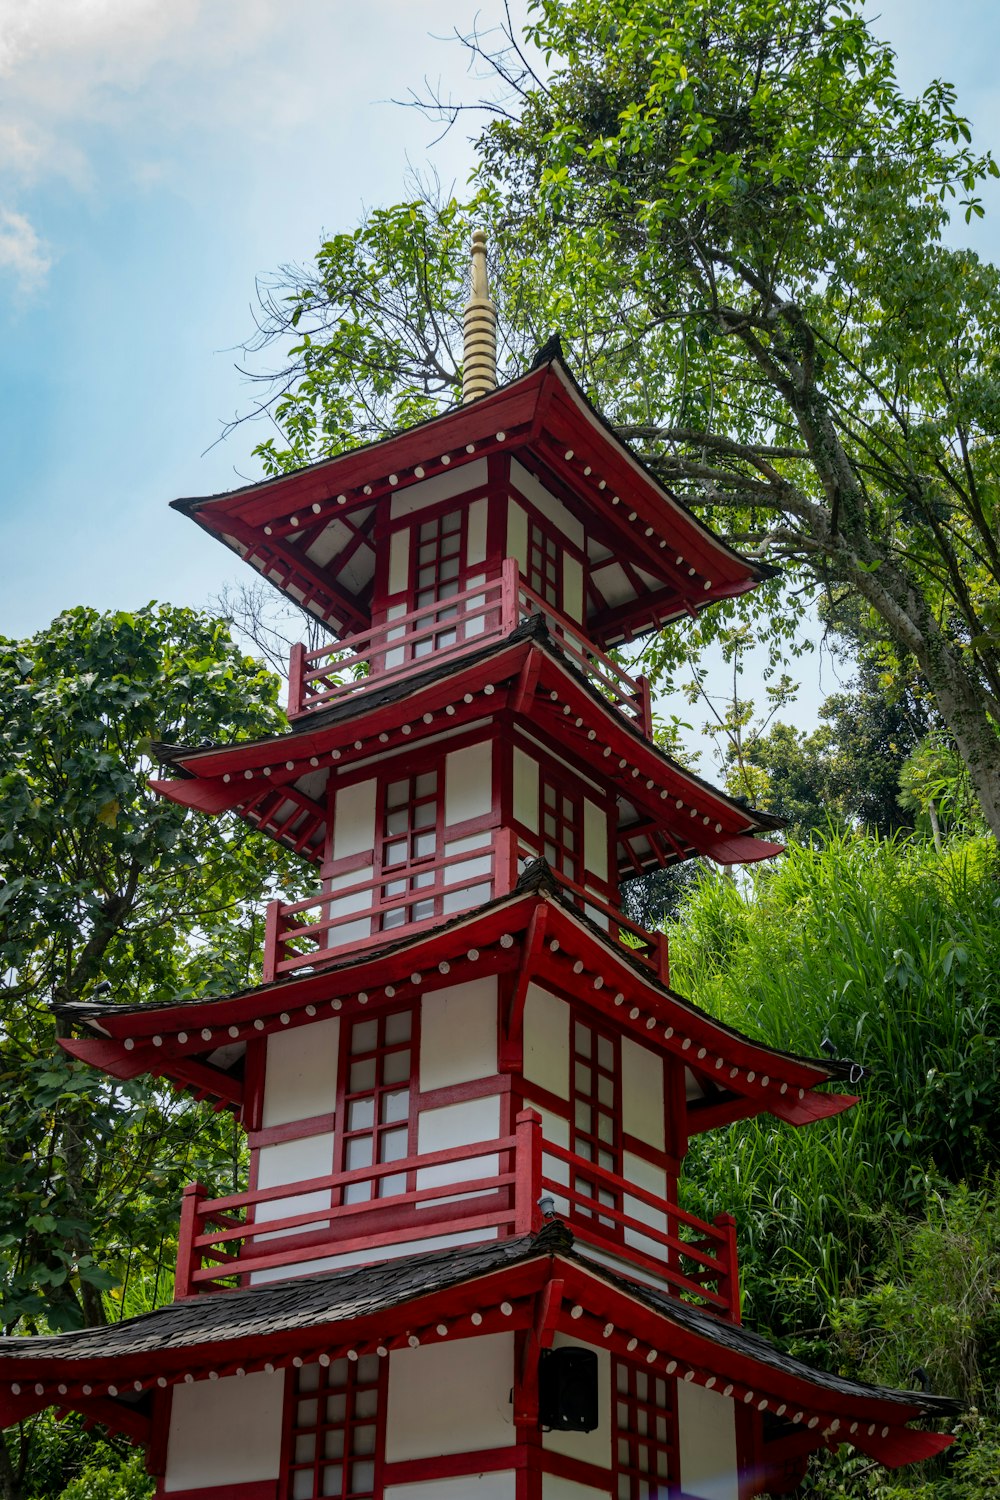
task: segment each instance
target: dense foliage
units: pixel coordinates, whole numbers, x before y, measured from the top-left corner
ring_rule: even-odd
[[[1000,282],[996,268],[944,243],[950,206],[981,214],[981,188],[997,164],[975,150],[950,86],[935,81],[915,100],[899,91],[892,54],[867,25],[857,0],[535,0],[527,33],[541,72],[532,73],[512,43],[486,58],[504,87],[481,134],[478,196],[466,203],[435,203],[426,191],[325,242],[313,267],[278,278],[261,323],[261,339],[294,337],[273,410],[283,436],[259,449],[270,469],[290,467],[437,410],[455,398],[460,377],[460,316],[470,225],[489,225],[506,373],[522,370],[536,345],[557,328],[589,392],[676,491],[744,548],[786,566],[785,578],[750,604],[756,632],[786,642],[806,592],[824,592],[832,612],[864,603],[888,641],[915,660],[993,831],[1000,834],[1000,538],[997,534]],[[666,673],[689,651],[699,632],[665,635],[652,659]],[[715,609],[700,635],[724,629],[733,612]]]
[[[958,841],[939,853],[930,842],[900,842],[849,833],[816,847],[792,846],[783,861],[738,883],[725,876],[705,879],[690,896],[671,932],[673,978],[679,989],[731,1024],[782,1047],[818,1056],[824,1039],[866,1069],[858,1105],[843,1115],[798,1131],[764,1118],[696,1140],[685,1166],[687,1202],[699,1214],[729,1208],[738,1218],[746,1318],[807,1358],[905,1388],[922,1370],[936,1391],[957,1394],[979,1413],[966,1428],[969,1454],[1000,1453],[1000,1002],[995,976],[1000,940],[999,862],[992,839]],[[929,1490],[929,1494],[975,1496],[976,1487]],[[876,1494],[867,1465],[864,1484],[846,1493]],[[851,1464],[823,1483],[848,1484]],[[955,1467],[953,1459],[936,1470],[935,1486]],[[898,1478],[892,1495],[911,1493]]]
[[[223,625],[193,610],[153,605],[130,614],[71,609],[30,640],[0,642],[0,1077],[0,1325],[4,1333],[58,1330],[138,1311],[169,1294],[178,1201],[184,1182],[198,1176],[226,1184],[238,1169],[239,1144],[233,1121],[145,1079],[113,1084],[60,1051],[51,1003],[99,998],[128,1003],[203,992],[225,993],[252,981],[257,972],[263,893],[283,869],[280,858],[238,824],[202,819],[156,796],[147,784],[157,740],[194,743],[273,732],[283,726],[275,678],[236,648]],[[0,1493],[15,1496],[34,1462],[30,1423],[8,1447],[0,1446]]]

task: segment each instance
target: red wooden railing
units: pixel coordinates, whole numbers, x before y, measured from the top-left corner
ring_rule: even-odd
[[[443,662],[510,635],[521,618],[540,613],[563,651],[593,680],[608,699],[647,736],[651,733],[650,687],[646,677],[632,677],[585,636],[582,628],[551,606],[521,580],[516,559],[505,558],[499,575],[380,623],[371,630],[310,651],[298,644],[292,649],[289,671],[288,718],[296,719]]]
[[[389,1163],[211,1199],[199,1183],[187,1187],[182,1204],[174,1298],[178,1299],[246,1284],[254,1273],[287,1270],[290,1275],[308,1274],[314,1262],[333,1255],[345,1266],[361,1255],[403,1244],[416,1250],[428,1238],[494,1228],[500,1236],[536,1232],[543,1222],[539,1200],[549,1193],[578,1240],[656,1276],[674,1294],[738,1323],[739,1299],[734,1220],[721,1214],[711,1226],[662,1198],[543,1139],[541,1117],[530,1108],[519,1113],[513,1135],[410,1157]],[[410,1184],[427,1168],[469,1166],[463,1178],[376,1197],[379,1181],[403,1175]],[[303,1209],[266,1219],[257,1218],[258,1207],[319,1193],[330,1194],[330,1205]],[[648,1223],[621,1205],[635,1201],[664,1220],[664,1230]],[[584,1181],[593,1192],[565,1184],[546,1174],[553,1160],[566,1166],[571,1184]],[[366,1201],[343,1204],[344,1189],[364,1185],[373,1195]],[[485,1158],[497,1157],[497,1170],[476,1174],[476,1165]],[[598,1190],[613,1201],[597,1203]]]
[[[423,931],[449,917],[513,890],[517,877],[518,858],[535,858],[533,850],[516,846],[509,830],[499,828],[482,847],[402,866],[333,890],[329,888],[290,903],[271,901],[266,912],[263,970],[264,983],[307,966],[315,966],[346,950],[357,951],[387,942],[400,935]],[[670,982],[667,935],[648,931],[628,919],[619,908],[600,895],[554,871],[553,877],[589,915],[606,918],[608,934],[666,985]],[[461,867],[490,861],[488,872],[463,875]],[[383,891],[398,884],[407,888],[395,896],[384,896]],[[419,918],[412,912],[426,903],[432,911]],[[346,902],[355,909],[332,911],[333,906]]]

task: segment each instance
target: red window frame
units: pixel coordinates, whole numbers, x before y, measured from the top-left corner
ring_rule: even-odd
[[[380,778],[378,792],[378,836],[376,873],[381,880],[379,891],[379,925],[385,931],[440,916],[445,873],[441,868],[421,870],[421,866],[433,865],[444,846],[444,805],[443,788],[445,764],[439,766],[400,776],[386,774]],[[412,895],[414,900],[384,910],[385,904]]]
[[[344,1172],[403,1159],[416,1154],[416,1080],[419,1051],[419,1014],[416,1005],[385,1013],[359,1016],[342,1024],[335,1138],[335,1171]],[[374,1182],[360,1182],[340,1189],[340,1205],[387,1199],[414,1186],[409,1173],[390,1173]]]
[[[539,764],[539,837],[542,854],[552,869],[578,885],[582,885],[585,866],[584,846],[583,794],[576,789],[569,790]]]
[[[622,1169],[623,1145],[620,1117],[622,1089],[620,1037],[573,1014],[571,1021],[570,1064],[570,1149],[572,1153],[620,1177]],[[570,1186],[576,1192],[594,1198],[595,1203],[621,1210],[623,1194],[588,1176],[584,1169],[572,1168]],[[571,1216],[597,1222],[608,1237],[621,1239],[624,1231],[616,1221],[591,1212],[579,1204],[573,1204]]]
[[[615,1500],[664,1500],[679,1493],[679,1448],[677,1432],[676,1383],[670,1378],[622,1359],[614,1359],[612,1373],[614,1491]]]
[[[280,1500],[318,1500],[321,1496],[339,1500],[374,1500],[382,1494],[388,1361],[373,1355],[364,1355],[356,1360],[345,1358],[289,1369],[284,1414],[284,1454],[279,1492]]]
[[[529,515],[528,520],[527,553],[527,582],[529,587],[545,602],[561,613],[563,608],[563,572],[562,563],[563,541]]]

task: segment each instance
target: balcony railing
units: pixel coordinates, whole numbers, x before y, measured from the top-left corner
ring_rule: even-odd
[[[364,950],[422,930],[514,890],[519,862],[535,858],[535,851],[515,845],[508,829],[485,836],[481,846],[386,870],[381,874],[323,890],[288,904],[276,899],[267,907],[262,978],[266,984],[305,967],[316,967],[346,952]],[[669,984],[668,944],[664,933],[650,932],[631,921],[611,901],[553,871],[553,879],[634,958],[664,984]]]
[[[531,1109],[520,1112],[512,1135],[350,1171],[209,1199],[200,1183],[187,1187],[182,1204],[174,1296],[178,1299],[250,1284],[255,1276],[307,1275],[319,1260],[337,1257],[338,1266],[390,1257],[395,1245],[417,1253],[428,1238],[493,1229],[501,1236],[536,1232],[543,1222],[539,1200],[547,1193],[580,1242],[653,1276],[673,1294],[733,1322],[739,1322],[738,1270],[733,1219],[724,1214],[708,1225],[674,1204],[543,1139],[541,1117]],[[417,1185],[379,1197],[380,1187],[389,1178]],[[366,1201],[342,1202],[349,1189],[354,1198],[368,1192]],[[574,1184],[584,1181],[592,1191],[565,1185],[563,1174]],[[311,1208],[301,1205],[305,1194],[313,1200]]]
[[[633,677],[585,637],[581,628],[545,601],[521,579],[515,558],[504,559],[499,577],[487,578],[446,598],[440,598],[381,623],[368,631],[308,652],[301,644],[294,647],[290,658],[288,718],[299,719],[448,660],[510,635],[521,619],[534,614],[544,615],[550,634],[575,664],[591,679],[622,714],[648,737],[651,732],[650,688],[646,677]]]

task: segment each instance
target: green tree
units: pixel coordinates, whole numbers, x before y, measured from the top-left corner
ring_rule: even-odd
[[[915,101],[900,93],[890,50],[873,37],[855,0],[535,0],[528,36],[547,70],[536,78],[513,47],[488,59],[508,87],[480,136],[480,195],[471,205],[439,204],[425,193],[324,244],[313,271],[281,281],[262,320],[262,337],[297,334],[276,407],[289,443],[261,445],[266,464],[284,468],[447,404],[456,397],[458,330],[468,229],[477,219],[491,227],[507,373],[523,369],[530,349],[557,327],[590,392],[669,484],[745,549],[786,564],[789,581],[867,605],[887,639],[917,662],[994,833],[1000,832],[1000,541],[997,536],[1000,282],[995,268],[943,243],[950,206],[981,214],[980,187],[997,166],[974,150],[950,86],[936,81]],[[776,585],[747,606],[774,637],[787,639],[802,599]],[[690,649],[668,634],[654,656],[665,672]],[[701,635],[726,627],[733,612],[714,610]]]
[[[54,1021],[51,1005],[103,995],[129,1003],[206,991],[225,993],[255,980],[262,927],[260,906],[266,886],[285,870],[279,855],[236,820],[207,821],[156,796],[147,784],[157,739],[190,743],[271,733],[283,727],[277,679],[236,648],[223,625],[193,610],[153,605],[130,614],[71,609],[30,640],[0,642],[0,1077],[0,1324],[6,1333],[101,1323],[144,1277],[154,1297],[169,1277],[180,1189],[189,1175],[231,1176],[236,1137],[230,1121],[147,1080],[114,1084],[68,1058],[55,1044],[67,1023]],[[0,1492],[14,1497],[28,1457],[0,1446]]]

